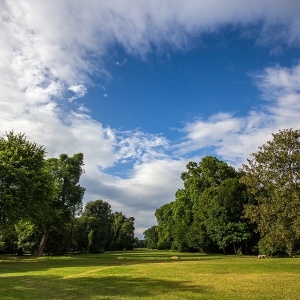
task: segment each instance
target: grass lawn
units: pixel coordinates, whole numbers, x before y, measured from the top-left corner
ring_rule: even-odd
[[[117,252],[94,255],[81,255],[61,257],[45,257],[37,258],[26,256],[22,257],[0,256],[0,299],[35,299],[149,299],[244,299],[290,299],[300,299],[300,258],[270,258],[266,260],[258,260],[257,257],[236,256],[207,255],[196,253],[177,253],[165,251],[136,250],[138,251]],[[180,258],[176,260],[170,259],[174,254]]]

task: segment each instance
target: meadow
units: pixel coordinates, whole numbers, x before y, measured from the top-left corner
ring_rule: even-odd
[[[14,256],[0,256],[0,299],[95,299],[169,299],[264,299],[300,299],[300,258],[272,258],[261,260],[253,256],[242,256],[208,255],[196,253],[176,253],[169,251],[152,251],[143,249],[125,252],[115,252],[96,255],[74,255],[57,257],[48,256],[37,258],[29,256],[20,257]],[[171,259],[174,255],[179,256],[177,260]]]

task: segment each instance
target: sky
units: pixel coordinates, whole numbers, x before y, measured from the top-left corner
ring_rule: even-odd
[[[84,153],[85,171],[80,182],[86,189],[84,202],[101,199],[110,203],[113,211],[122,211],[126,216],[135,218],[136,236],[142,239],[144,230],[156,224],[155,210],[164,204],[174,200],[176,191],[183,186],[180,176],[189,160],[199,162],[206,155],[214,156],[239,169],[257,148],[272,138],[272,133],[285,128],[300,129],[300,0],[227,0],[225,5],[224,0],[109,0],[54,0],[50,1],[30,0],[0,1],[0,136],[9,131],[25,133],[29,140],[45,146],[48,157],[58,157],[62,152],[71,155],[80,152]]]

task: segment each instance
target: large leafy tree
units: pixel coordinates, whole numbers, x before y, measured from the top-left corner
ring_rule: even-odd
[[[134,235],[134,218],[132,217],[127,218],[122,212],[116,212],[112,214],[111,219],[111,227],[109,240],[110,244],[110,248],[111,250],[115,250],[132,249],[135,242]]]
[[[247,185],[248,189],[256,199],[256,203],[246,207],[246,216],[256,224],[267,248],[270,252],[284,251],[290,254],[294,251],[294,246],[300,238],[300,130],[284,129],[273,135],[273,139],[260,147],[258,152],[252,154],[253,158],[248,160],[248,164],[243,167],[246,174],[242,180]]]
[[[21,219],[31,220],[35,223],[43,223],[48,217],[51,206],[53,202],[54,188],[52,175],[47,169],[45,165],[45,149],[34,142],[29,142],[26,138],[24,134],[16,134],[10,132],[0,139],[0,225],[5,226],[16,222]]]
[[[87,250],[92,253],[98,253],[103,251],[109,248],[109,243],[112,214],[111,206],[108,202],[98,199],[100,200],[91,201],[87,202],[84,210],[83,217],[86,221],[86,231],[88,235],[88,241]]]
[[[134,235],[134,229],[135,231],[134,223],[135,219],[132,217],[127,218],[125,217],[124,221],[121,227],[121,229],[119,235],[119,247],[118,249],[132,250],[135,242]]]
[[[156,230],[157,226],[155,225],[154,225],[143,232],[145,244],[147,248],[152,249],[156,249],[157,247],[158,238],[157,229]]]
[[[237,253],[238,249],[245,245],[252,234],[252,230],[244,219],[242,219],[244,206],[249,200],[249,195],[246,191],[245,186],[239,182],[240,173],[226,163],[212,156],[206,156],[199,163],[191,162],[187,164],[187,170],[180,175],[184,183],[184,188],[177,191],[175,195],[175,201],[171,203],[167,204],[156,210],[156,216],[158,225],[154,228],[158,237],[157,248],[171,248],[178,251],[198,251],[215,252],[220,249]],[[149,229],[147,233],[150,237],[153,230]]]
[[[51,208],[50,217],[47,223],[44,223],[44,233],[37,251],[36,255],[41,255],[44,249],[51,229],[60,229],[57,231],[63,231],[66,224],[74,219],[76,211],[76,208],[80,207],[85,189],[79,185],[79,181],[83,171],[83,155],[81,152],[70,157],[66,154],[61,154],[59,158],[51,158],[47,160],[46,164],[54,179],[55,191],[54,200]],[[68,239],[71,240],[73,233],[73,221],[72,224]]]
[[[233,247],[235,253],[242,250],[242,246],[251,236],[251,231],[245,219],[242,218],[245,204],[249,203],[249,198],[244,185],[240,183],[239,178],[228,178],[221,183],[219,187],[210,188],[210,193],[205,194],[209,201],[206,198],[207,205],[201,208],[206,210],[206,217],[204,222],[209,236],[218,246],[221,249],[225,252],[228,247]],[[201,199],[203,202],[204,198],[202,195]]]
[[[173,241],[174,220],[173,215],[173,209],[172,211],[173,202],[169,203],[168,203],[157,209],[156,208],[155,214],[157,221],[158,224],[156,229],[157,231],[158,237],[157,248],[160,249],[171,249]]]
[[[204,197],[200,204],[200,197],[208,188],[217,188],[226,178],[233,178],[237,176],[235,169],[224,162],[212,156],[205,156],[198,165],[196,162],[191,162],[187,164],[187,171],[182,173],[181,177],[184,182],[184,189],[178,190],[176,193],[176,199],[173,204],[174,228],[174,240],[172,246],[173,249],[181,251],[194,250],[200,250],[207,249],[207,245],[211,244],[207,240],[207,231],[204,225],[204,221],[206,220],[206,216],[199,214],[199,206],[206,205],[205,201],[210,201],[210,198]]]
[[[75,236],[75,250],[82,252],[87,251],[91,253],[99,253],[108,250],[115,250],[132,249],[135,242],[134,235],[134,218],[132,217],[127,218],[122,212],[116,212],[112,213],[111,207],[109,203],[100,199],[98,200],[87,202],[82,217],[76,218],[74,234]]]

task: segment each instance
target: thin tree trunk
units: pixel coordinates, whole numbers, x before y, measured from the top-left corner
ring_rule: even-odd
[[[35,256],[40,256],[42,255],[48,238],[50,229],[50,225],[47,225],[46,230],[42,238],[37,251],[36,252]]]
[[[73,216],[71,225],[71,229],[70,236],[67,249],[67,255],[69,254],[71,246],[71,242],[73,245],[73,240],[74,224],[74,216]],[[73,246],[73,253],[74,251],[74,244]]]
[[[233,243],[234,253],[237,254],[237,249],[235,243]]]

